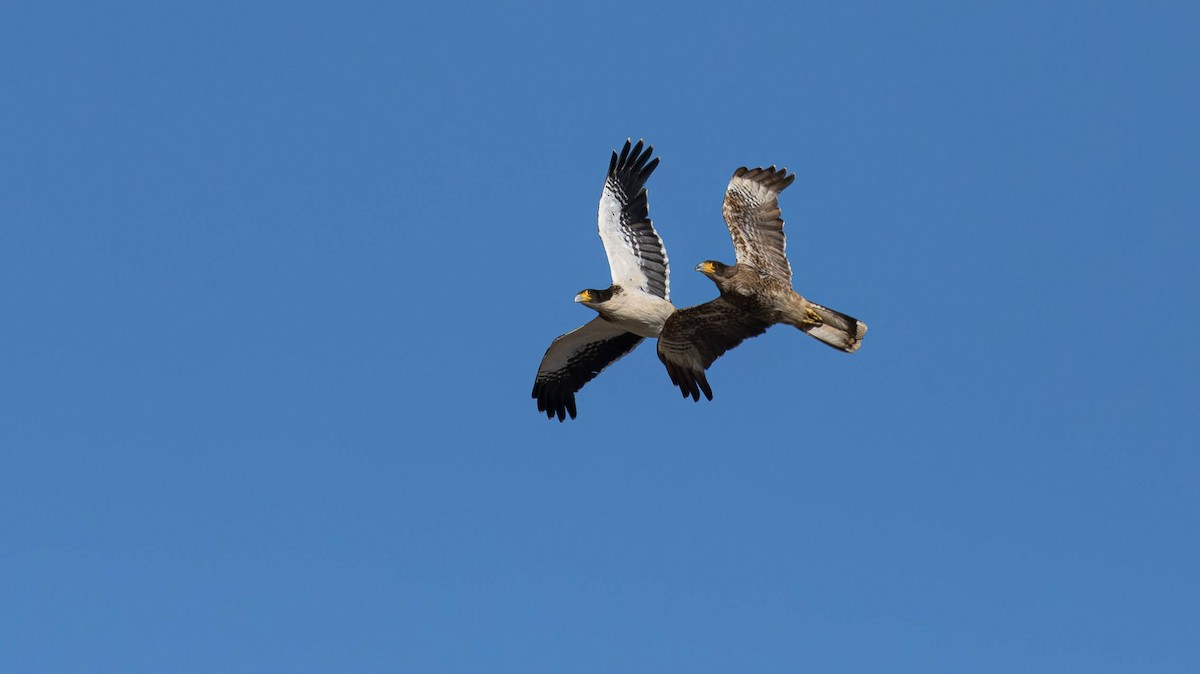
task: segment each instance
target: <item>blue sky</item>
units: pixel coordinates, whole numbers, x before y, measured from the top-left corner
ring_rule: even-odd
[[[0,505],[0,671],[1195,672],[1200,665],[1200,457],[1200,320],[1196,317],[1200,210],[1200,9],[1186,3],[627,3],[569,6],[547,3],[235,3],[11,4],[0,11]],[[716,295],[694,264],[734,256],[719,211],[724,185],[738,165],[787,165],[798,177],[781,198],[797,290],[870,325],[862,351],[847,357],[783,326],[747,342],[712,367],[713,402],[682,401],[647,343],[582,390],[577,421],[548,423],[528,394],[549,340],[594,316],[572,296],[610,281],[594,218],[609,153],[629,136],[653,143],[662,162],[649,183],[651,213],[673,263],[673,301],[691,306]]]

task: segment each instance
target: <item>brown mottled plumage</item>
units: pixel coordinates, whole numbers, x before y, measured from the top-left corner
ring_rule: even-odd
[[[777,199],[780,192],[793,182],[795,175],[773,167],[736,170],[728,185],[723,205],[723,213],[735,250],[736,264],[730,266],[714,261],[706,261],[695,267],[717,285],[721,295],[713,301],[677,311],[668,318],[659,337],[658,354],[674,384],[680,388],[684,396],[698,400],[701,392],[711,401],[712,393],[704,372],[717,358],[746,339],[763,333],[771,324],[784,323],[794,326],[834,348],[850,353],[858,350],[868,326],[851,317],[807,300],[792,289],[792,273],[785,251],[786,243]]]

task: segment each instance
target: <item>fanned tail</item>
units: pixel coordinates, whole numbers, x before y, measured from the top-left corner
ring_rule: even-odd
[[[858,350],[867,331],[867,326],[855,318],[812,302],[808,302],[809,316],[817,320],[798,326],[804,332],[830,346],[848,353],[852,353]]]

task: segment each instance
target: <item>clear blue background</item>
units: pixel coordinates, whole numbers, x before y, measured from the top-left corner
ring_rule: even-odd
[[[0,664],[4,672],[493,672],[1200,672],[1200,300],[1200,6],[1193,3],[107,3],[9,3],[0,13]],[[850,357],[779,326],[713,365],[714,402],[681,401],[648,343],[582,391],[576,422],[547,422],[528,393],[549,340],[593,317],[572,295],[610,282],[594,216],[609,153],[631,136],[652,142],[663,161],[649,184],[651,212],[674,264],[673,300],[691,306],[716,294],[692,267],[703,258],[733,259],[719,207],[726,180],[737,165],[788,165],[799,177],[781,199],[798,290],[870,324],[862,351]]]

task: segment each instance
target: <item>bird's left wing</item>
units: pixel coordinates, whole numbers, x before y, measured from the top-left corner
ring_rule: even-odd
[[[783,222],[777,200],[778,194],[793,182],[796,174],[788,174],[786,169],[778,170],[773,166],[769,168],[738,168],[728,184],[722,210],[735,249],[736,261],[739,265],[747,264],[791,284],[791,270],[785,252],[786,243],[783,231]]]
[[[576,416],[575,393],[607,367],[631,351],[643,338],[620,328],[598,316],[588,323],[555,339],[547,350],[539,366],[531,396],[536,399],[539,412],[545,412],[550,420],[556,416],[561,423],[568,414],[573,420]]]
[[[698,402],[701,390],[708,400],[712,400],[712,392],[704,372],[716,359],[748,338],[762,334],[771,325],[756,318],[719,297],[709,302],[674,312],[667,320],[658,338],[657,352],[667,371],[673,384],[679,387],[684,397],[690,396]]]
[[[647,293],[669,300],[669,276],[668,259],[663,242],[655,230],[649,217],[645,183],[658,164],[659,158],[652,158],[653,146],[644,148],[641,139],[633,146],[628,139],[620,154],[613,152],[598,209],[598,228],[609,262],[613,283],[628,289],[638,288]]]

